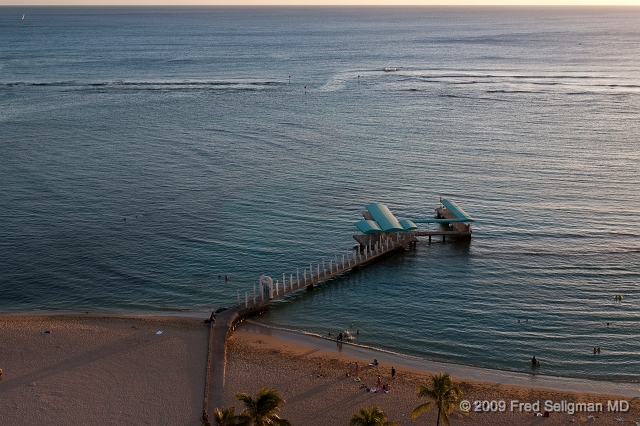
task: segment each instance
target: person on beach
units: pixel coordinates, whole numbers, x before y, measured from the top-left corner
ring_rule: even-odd
[[[338,343],[339,342],[342,342],[343,338],[343,334],[344,333],[340,332],[337,338]]]
[[[376,388],[379,389],[381,388],[381,377],[379,374],[377,377],[377,383]]]
[[[535,356],[533,356],[531,362],[532,366],[534,366],[534,367],[539,365],[539,361],[537,360]]]
[[[395,377],[396,371],[394,367],[392,365],[391,374],[392,379],[396,378]]]
[[[357,376],[359,369],[359,367],[358,362],[355,362],[355,373]]]

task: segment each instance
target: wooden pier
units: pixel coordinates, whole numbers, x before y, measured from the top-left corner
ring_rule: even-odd
[[[295,275],[291,273],[287,276],[283,273],[281,285],[278,279],[274,283],[270,277],[261,277],[259,284],[254,284],[252,291],[246,291],[243,296],[238,290],[236,306],[218,314],[215,322],[211,324],[209,348],[205,381],[205,388],[203,406],[203,419],[208,419],[208,415],[216,408],[221,406],[225,383],[226,355],[226,341],[239,321],[251,316],[267,310],[270,302],[299,291],[305,291],[322,282],[398,251],[402,251],[416,242],[415,236],[410,233],[396,235],[396,238],[389,237],[368,246],[360,246],[361,249],[350,250],[339,256],[337,254],[329,261],[324,260],[316,265],[310,264],[308,269],[303,269],[302,275],[298,269]]]
[[[327,280],[384,256],[390,253],[401,249],[416,241],[414,233],[398,234],[394,238],[388,237],[375,243],[371,242],[367,245],[361,245],[361,250],[355,249],[340,255],[336,255],[328,261],[324,260],[316,265],[311,264],[301,272],[297,269],[295,274],[282,274],[282,283],[278,280],[274,281],[269,277],[261,277],[260,283],[253,286],[253,291],[247,291],[243,296],[239,290],[237,296],[237,309],[239,314],[245,311],[261,307],[273,300],[284,297],[300,290],[310,289],[320,282]]]
[[[442,207],[436,209],[437,219],[409,220],[397,221],[385,205],[375,203],[367,206],[368,212],[363,213],[365,220],[354,224],[363,233],[355,234],[354,238],[358,243],[357,249],[351,250],[318,263],[302,270],[296,269],[295,273],[282,274],[282,282],[277,279],[274,284],[272,277],[262,276],[250,291],[237,292],[237,302],[235,307],[219,313],[215,321],[211,324],[203,406],[203,420],[208,421],[208,416],[216,408],[221,406],[224,393],[226,360],[226,342],[238,322],[248,317],[266,311],[271,301],[279,299],[300,291],[311,289],[317,284],[379,259],[392,253],[416,246],[419,236],[427,236],[430,243],[432,236],[443,236],[443,243],[447,237],[466,240],[471,239],[471,218],[453,202],[441,198]],[[429,230],[429,223],[437,223],[441,225],[440,229]],[[420,229],[417,224],[426,224],[427,229]]]

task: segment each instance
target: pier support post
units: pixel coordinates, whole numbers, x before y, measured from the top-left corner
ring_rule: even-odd
[[[293,291],[293,283],[292,274],[290,274],[290,291]]]
[[[271,281],[269,291],[269,299],[273,299],[273,293],[274,287],[273,289],[273,284]]]
[[[326,277],[326,275],[325,260],[323,257],[322,262],[322,266],[323,276]],[[319,274],[318,275],[319,277]]]
[[[334,261],[330,260],[329,263],[330,274],[334,273],[333,272],[332,263]]]
[[[286,293],[286,280],[284,272],[283,275],[283,293]]]
[[[343,253],[342,258],[342,268],[344,271],[345,267],[345,257]]]
[[[306,286],[307,282],[307,277],[306,268],[305,268],[303,273],[304,279],[304,283]]]
[[[320,264],[318,264],[317,267],[317,279],[321,278],[320,277],[320,268],[319,270]]]
[[[256,303],[256,285],[254,282],[253,289],[253,305],[257,304]]]
[[[245,309],[248,308],[248,292],[245,292]]]
[[[312,263],[310,263],[310,280],[313,281],[313,276],[312,271],[313,273]]]
[[[299,272],[299,268],[296,269],[297,279],[297,287],[299,290],[300,286],[300,281]]]
[[[276,292],[276,296],[280,295],[279,294],[279,282],[280,281],[276,280],[276,288],[275,286]]]

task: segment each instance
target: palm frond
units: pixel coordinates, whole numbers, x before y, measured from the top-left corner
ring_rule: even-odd
[[[425,412],[431,411],[429,410],[431,409],[433,402],[431,401],[418,405],[412,412],[412,418],[415,418],[421,414]]]
[[[412,417],[414,418],[421,414],[430,410],[434,404],[438,409],[438,419],[443,420],[445,424],[450,425],[450,415],[455,409],[462,394],[462,388],[454,386],[448,373],[442,373],[431,375],[430,386],[426,386],[422,385],[418,386],[416,392],[419,397],[425,397],[432,400],[420,405],[413,410]]]

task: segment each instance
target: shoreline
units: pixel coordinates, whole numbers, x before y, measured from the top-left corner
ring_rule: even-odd
[[[267,325],[253,319],[247,319],[237,324],[234,330],[269,335],[285,341],[336,353],[345,353],[361,359],[384,359],[417,371],[427,371],[432,372],[445,371],[450,372],[453,377],[479,382],[489,382],[503,385],[562,391],[617,395],[628,397],[640,397],[640,383],[632,382],[621,382],[558,376],[520,372],[431,360],[420,357],[354,343],[344,342],[339,350],[335,340],[312,333]],[[133,312],[116,313],[112,312],[68,311],[43,310],[39,311],[0,313],[0,321],[4,318],[46,318],[46,317],[107,319],[112,318],[137,320],[205,320],[209,318],[209,312],[161,311],[151,313]]]
[[[410,416],[412,410],[427,400],[417,397],[416,390],[418,385],[430,383],[430,374],[440,371],[406,366],[405,357],[391,356],[387,353],[343,344],[314,337],[265,328],[255,324],[241,324],[230,337],[227,346],[227,371],[221,407],[233,406],[238,410],[243,409],[234,396],[239,393],[255,394],[262,388],[276,389],[287,402],[282,405],[281,416],[296,424],[315,426],[330,424],[348,424],[349,419],[363,407],[377,406],[385,412],[389,419],[405,426],[435,424],[435,409],[414,419]],[[468,379],[447,367],[454,385],[463,389],[461,401],[470,402],[475,409],[464,415],[456,403],[451,424],[480,426],[545,425],[558,425],[574,422],[581,424],[594,421],[599,424],[613,424],[634,422],[640,419],[639,397],[620,397],[609,389],[599,388],[595,394],[582,389],[556,390],[543,387],[540,382],[530,382],[519,385],[491,381],[482,369],[483,376]],[[612,411],[609,403],[623,400],[629,409]],[[380,383],[392,386],[389,393],[374,392]],[[501,404],[502,409],[490,409],[490,403]],[[550,411],[549,417],[543,418],[538,415],[544,411]],[[370,364],[374,356],[378,361],[378,365]],[[356,361],[359,365],[358,374],[353,367]],[[488,408],[478,410],[486,403]],[[392,376],[392,367],[397,374]],[[588,405],[595,408],[584,409]]]
[[[285,341],[333,353],[346,355],[365,360],[371,360],[375,358],[382,362],[400,365],[415,371],[428,372],[434,372],[444,371],[450,373],[452,377],[475,382],[488,382],[502,385],[524,387],[535,389],[546,389],[554,391],[562,391],[588,393],[598,395],[618,395],[628,397],[640,397],[640,383],[630,382],[600,381],[601,380],[564,377],[502,370],[429,360],[419,357],[346,342],[339,344],[334,340],[319,335],[265,325],[250,319],[236,325],[236,331],[266,335]]]
[[[20,315],[0,315],[0,368],[5,369],[0,385],[0,396],[6,408],[0,414],[1,424],[56,422],[60,424],[81,424],[97,421],[113,424],[159,424],[168,419],[174,424],[200,425],[209,341],[209,327],[200,318],[150,315],[131,317],[110,314]],[[221,389],[220,407],[232,405],[241,410],[235,395],[241,391],[253,394],[265,387],[278,390],[287,401],[282,408],[282,416],[296,424],[320,425],[345,423],[361,407],[377,405],[402,425],[428,424],[436,419],[433,412],[411,420],[410,411],[424,401],[416,397],[415,386],[429,381],[429,374],[443,371],[451,374],[454,383],[464,389],[463,398],[471,401],[570,402],[578,403],[594,401],[606,407],[599,412],[556,412],[544,423],[561,425],[568,421],[587,421],[587,416],[594,416],[598,422],[616,421],[617,416],[640,419],[638,393],[600,383],[567,380],[562,378],[520,377],[486,369],[431,362],[412,357],[337,342],[300,333],[267,327],[251,321],[240,322],[227,342],[226,380]],[[504,412],[456,414],[454,424],[496,426],[537,425],[541,419],[531,413],[508,409]],[[607,412],[607,400],[628,400],[630,411],[617,413]],[[369,392],[378,375],[393,388],[389,394]],[[345,374],[355,360],[360,363],[359,381]],[[379,366],[368,366],[374,357],[379,360]],[[398,371],[395,378],[390,375],[392,365]]]
[[[0,313],[0,319],[4,317],[44,317],[49,316],[54,317],[58,316],[63,317],[74,317],[99,318],[156,318],[160,319],[167,318],[200,319],[208,319],[211,311],[156,311],[147,313],[139,311],[124,311],[120,312],[108,311],[103,312],[97,311],[54,310],[34,310],[28,311],[4,312]]]

